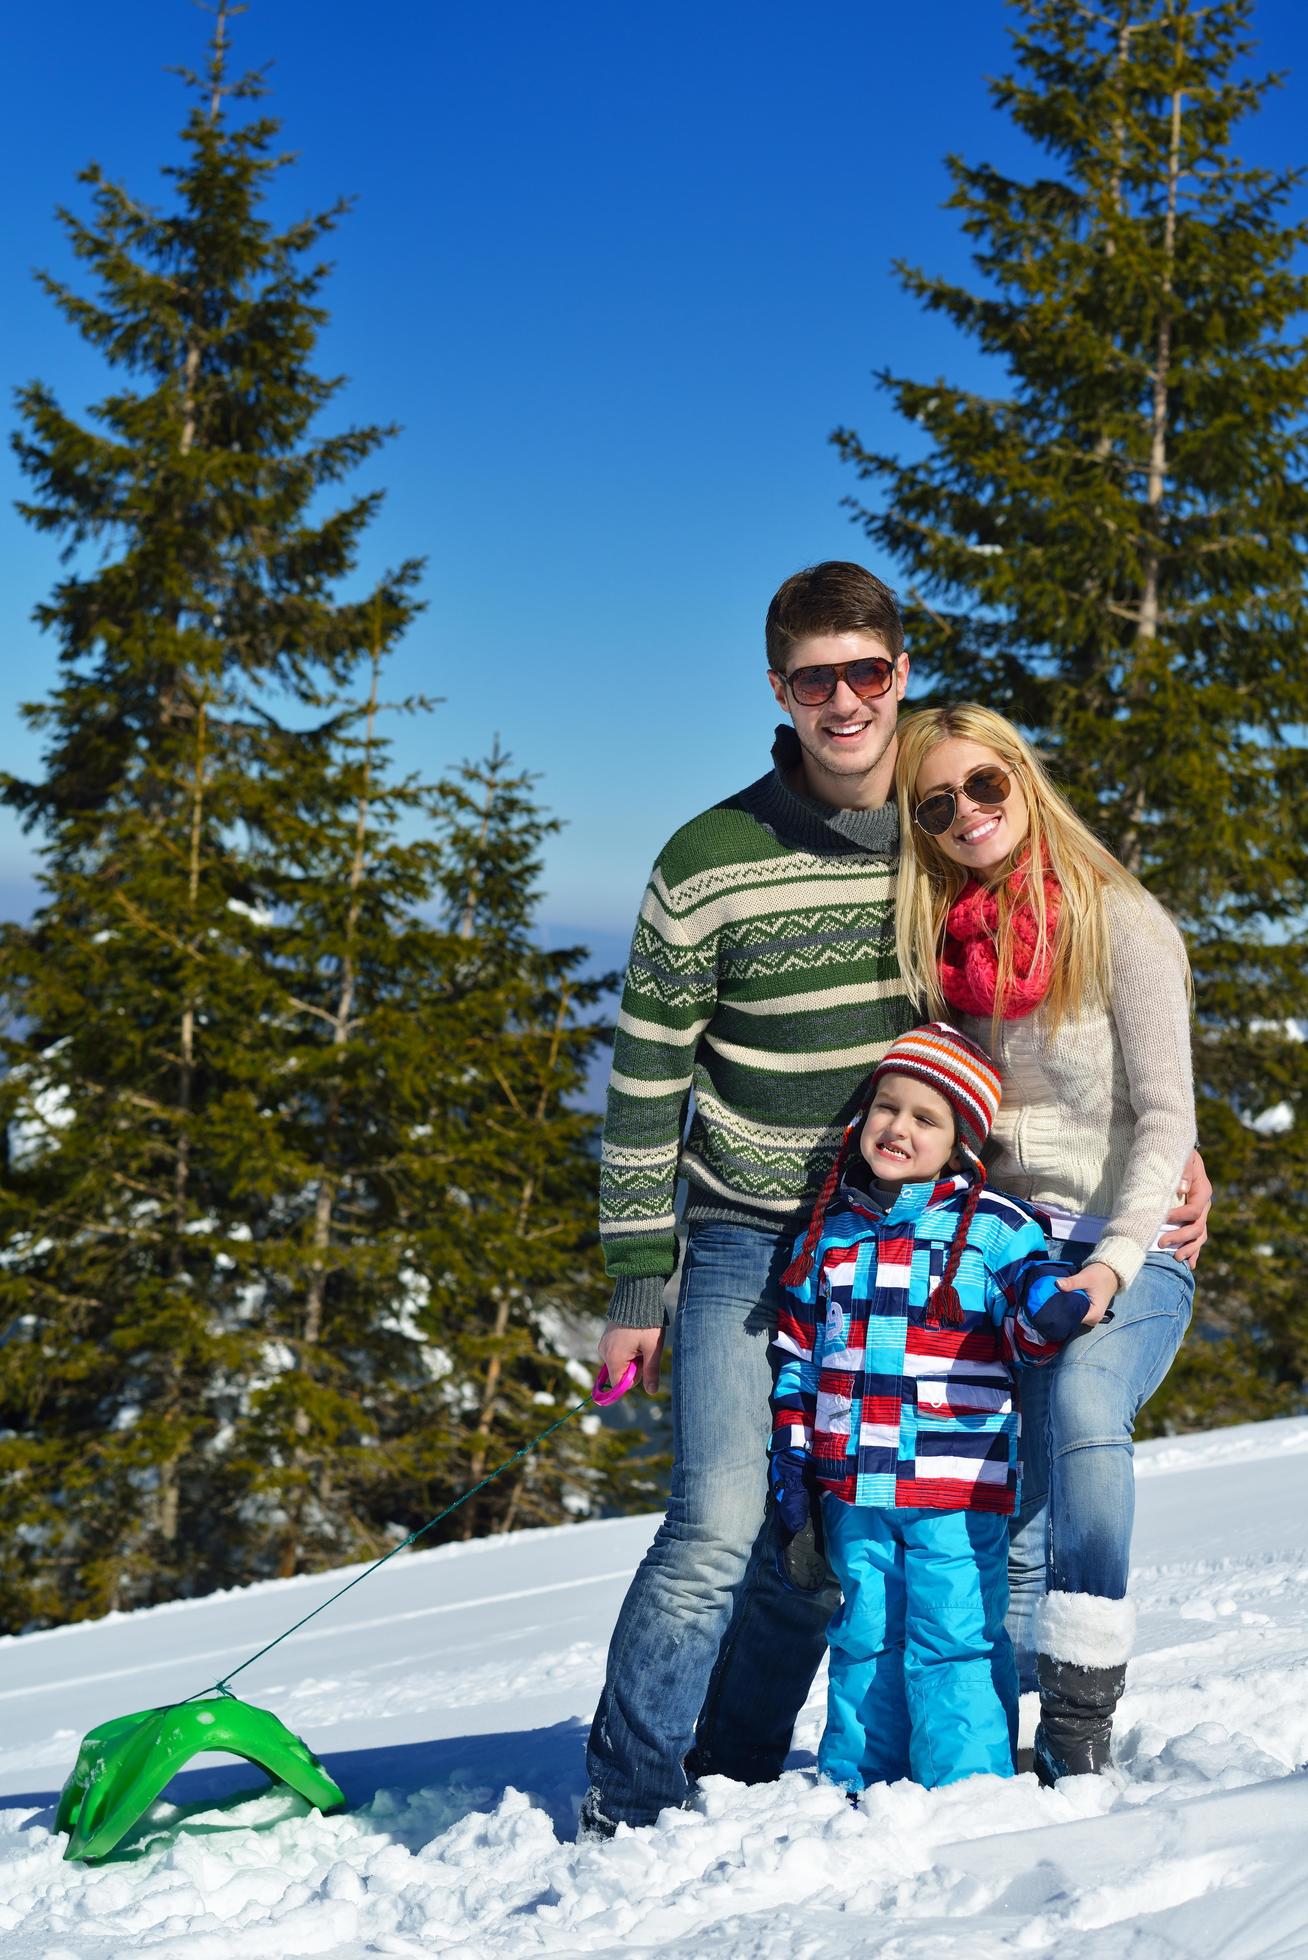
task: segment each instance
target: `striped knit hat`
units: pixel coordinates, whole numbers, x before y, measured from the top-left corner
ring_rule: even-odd
[[[808,1278],[827,1209],[839,1185],[852,1143],[866,1116],[881,1077],[891,1074],[907,1076],[935,1090],[948,1102],[955,1119],[958,1146],[974,1173],[940,1282],[932,1292],[926,1320],[961,1325],[962,1311],[954,1281],[979,1197],[986,1180],[979,1154],[988,1137],[1001,1101],[1001,1080],[997,1069],[975,1042],[944,1022],[924,1023],[898,1039],[877,1065],[867,1083],[857,1113],[846,1128],[835,1159],[820,1193],[800,1250],[780,1277],[785,1285],[799,1286]]]
[[[974,1162],[987,1141],[1001,1101],[1001,1080],[997,1069],[980,1047],[963,1033],[941,1021],[921,1025],[898,1039],[874,1069],[868,1085],[863,1110],[870,1104],[879,1079],[888,1074],[904,1075],[925,1084],[945,1098],[954,1114],[960,1146]]]

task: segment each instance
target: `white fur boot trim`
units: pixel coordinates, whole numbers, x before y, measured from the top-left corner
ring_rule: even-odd
[[[1035,1629],[1037,1651],[1052,1659],[1078,1666],[1108,1667],[1121,1665],[1128,1661],[1133,1647],[1137,1612],[1131,1600],[1064,1591],[1046,1593],[1037,1610]]]

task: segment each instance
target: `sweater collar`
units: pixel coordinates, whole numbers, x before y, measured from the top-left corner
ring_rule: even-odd
[[[757,785],[759,815],[780,835],[813,851],[857,852],[895,859],[899,848],[898,806],[893,798],[881,807],[869,809],[841,809],[821,802],[790,786],[800,775],[802,752],[793,728],[787,722],[778,726],[772,750],[773,771]]]
[[[968,1189],[971,1180],[963,1173],[948,1173],[933,1182],[911,1183],[902,1186],[895,1203],[886,1215],[887,1223],[909,1222],[916,1219],[931,1205],[940,1203]]]
[[[853,1207],[888,1224],[911,1224],[931,1205],[941,1203],[968,1188],[971,1179],[964,1173],[947,1173],[935,1182],[906,1183],[900,1186],[893,1203],[887,1209],[871,1189],[870,1174],[861,1157],[852,1162],[842,1178],[838,1195],[840,1205]]]

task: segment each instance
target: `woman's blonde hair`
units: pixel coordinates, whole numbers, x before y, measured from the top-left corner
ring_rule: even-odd
[[[916,711],[899,722],[896,778],[902,837],[895,920],[899,962],[909,994],[926,1001],[932,1015],[948,1019],[950,1011],[942,991],[938,966],[948,910],[968,880],[968,872],[945,855],[936,840],[913,822],[922,764],[939,743],[955,737],[990,748],[1014,780],[1026,803],[1029,827],[1018,848],[991,876],[998,902],[996,941],[998,964],[993,1034],[1014,968],[1013,909],[1020,898],[1029,897],[1038,933],[1033,963],[1038,969],[1053,948],[1051,974],[1044,1005],[1051,1028],[1089,1006],[1108,1003],[1112,978],[1110,945],[1103,899],[1111,889],[1145,903],[1145,890],[1100,842],[1053,783],[1039,757],[1011,722],[979,704],[965,703]],[[1013,880],[1008,876],[1029,846],[1033,868],[1045,862],[1062,889],[1057,928],[1051,935],[1043,879]]]

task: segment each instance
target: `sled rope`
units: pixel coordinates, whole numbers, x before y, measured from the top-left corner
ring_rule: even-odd
[[[568,1421],[588,1407],[597,1396],[594,1389],[530,1441],[458,1497],[438,1514],[342,1586],[319,1605],[212,1684],[186,1698],[188,1702],[212,1693],[233,1696],[230,1681],[302,1628],[353,1588],[368,1578],[389,1560],[419,1540],[512,1466],[537,1448]]]

